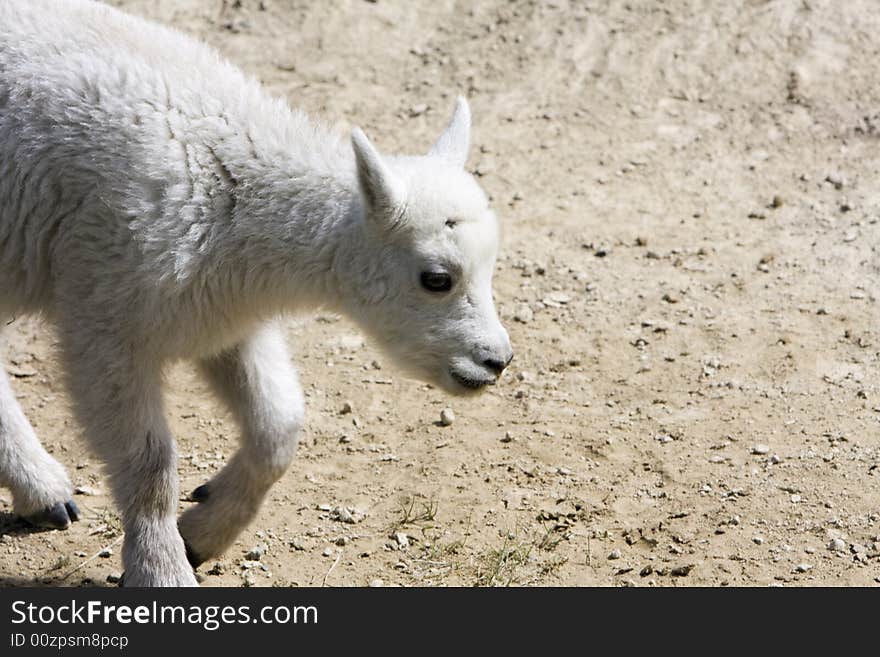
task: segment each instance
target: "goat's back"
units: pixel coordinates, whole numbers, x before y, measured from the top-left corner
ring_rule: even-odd
[[[121,269],[150,268],[136,259],[175,252],[169,241],[188,235],[188,222],[209,220],[213,210],[222,209],[223,180],[217,179],[217,169],[253,158],[256,152],[283,154],[299,133],[307,133],[305,118],[265,95],[258,85],[206,46],[175,31],[89,0],[6,0],[0,3],[0,311],[47,304],[61,255],[105,265],[116,249]]]

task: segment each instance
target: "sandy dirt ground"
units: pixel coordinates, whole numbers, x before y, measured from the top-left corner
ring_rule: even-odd
[[[459,93],[469,96],[475,121],[470,163],[504,224],[504,243],[494,286],[500,311],[518,354],[502,383],[477,399],[458,400],[400,375],[346,319],[324,315],[289,319],[289,339],[307,391],[308,419],[295,465],[272,490],[258,519],[223,558],[201,566],[204,586],[523,585],[619,585],[654,586],[875,585],[880,581],[880,191],[880,158],[880,15],[869,1],[464,1],[120,0],[111,3],[203,38],[287,100],[343,131],[361,124],[384,151],[422,152],[433,142]],[[0,584],[107,585],[121,571],[119,523],[99,464],[87,451],[69,412],[49,328],[28,317],[8,326],[3,354],[24,407],[48,449],[70,469],[84,518],[67,531],[34,532],[12,516],[8,492],[0,490]],[[166,409],[178,439],[183,492],[205,482],[236,448],[236,427],[186,363],[170,370]],[[446,407],[456,414],[450,427],[437,421]]]

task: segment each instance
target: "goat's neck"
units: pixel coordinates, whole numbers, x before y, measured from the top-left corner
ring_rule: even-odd
[[[353,164],[342,161],[339,166],[296,173],[275,169],[254,176],[245,186],[246,192],[236,211],[236,241],[231,257],[240,259],[243,293],[252,295],[251,302],[261,305],[269,313],[313,308],[323,306],[333,310],[344,310],[346,293],[339,280],[344,280],[363,235],[362,207]]]

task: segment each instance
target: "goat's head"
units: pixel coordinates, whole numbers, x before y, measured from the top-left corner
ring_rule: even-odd
[[[449,125],[426,156],[383,157],[358,128],[353,131],[352,139],[364,226],[362,248],[357,249],[364,259],[358,268],[364,294],[357,313],[365,330],[378,339],[404,369],[457,394],[475,391],[495,382],[514,354],[507,334],[496,315],[491,286],[499,239],[498,223],[481,188],[464,168],[469,143],[470,113],[466,100],[459,98]]]

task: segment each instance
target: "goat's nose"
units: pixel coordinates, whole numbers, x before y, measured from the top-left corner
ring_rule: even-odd
[[[483,365],[494,372],[496,375],[500,375],[513,359],[513,354],[511,353],[506,361],[494,358],[489,358],[483,361]]]

